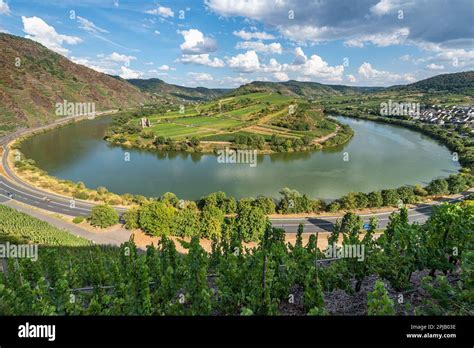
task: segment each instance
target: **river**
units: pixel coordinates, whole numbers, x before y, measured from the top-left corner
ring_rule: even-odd
[[[22,144],[22,152],[29,158],[35,160],[38,167],[59,178],[84,182],[89,189],[103,186],[118,194],[129,193],[150,196],[158,196],[165,192],[173,192],[183,199],[197,199],[214,191],[222,191],[237,198],[261,195],[277,197],[280,189],[290,187],[313,198],[330,199],[337,198],[351,191],[368,192],[385,188],[393,188],[408,184],[427,184],[434,178],[447,176],[458,171],[460,164],[452,160],[450,151],[436,141],[420,133],[397,126],[338,116],[339,121],[350,126],[356,132],[350,142],[340,147],[329,150],[300,153],[282,153],[258,156],[258,163],[254,168],[247,164],[228,164],[218,163],[217,156],[209,154],[163,153],[124,148],[112,145],[103,140],[104,132],[112,117],[106,116],[88,120],[52,130],[29,138]]]

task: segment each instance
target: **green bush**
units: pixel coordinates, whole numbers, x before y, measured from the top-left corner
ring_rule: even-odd
[[[99,205],[93,207],[91,213],[89,220],[90,224],[97,227],[104,228],[111,226],[119,222],[119,215],[111,206],[107,205]]]
[[[83,222],[84,221],[84,217],[80,216],[75,217],[72,221],[75,224],[79,224]]]
[[[394,305],[393,301],[389,298],[388,293],[384,285],[381,281],[377,280],[373,291],[368,293],[367,298],[368,296],[367,309],[368,315],[374,316],[377,315],[394,315],[395,313]]]
[[[90,197],[89,196],[86,192],[82,191],[76,191],[73,195],[74,198],[79,199],[86,200]]]

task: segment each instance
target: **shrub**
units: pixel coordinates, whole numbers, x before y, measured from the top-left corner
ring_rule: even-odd
[[[128,210],[123,214],[123,216],[125,223],[124,225],[126,229],[136,229],[140,228],[138,218],[139,220],[139,209],[137,208],[133,208]]]
[[[104,228],[111,226],[119,222],[119,215],[111,206],[107,205],[99,205],[93,207],[91,213],[89,220],[90,224],[97,227]]]
[[[386,206],[396,206],[399,204],[399,200],[400,198],[398,194],[397,190],[393,189],[385,189],[387,190],[382,190],[381,194],[382,194],[383,201],[383,205]]]
[[[84,191],[76,191],[73,195],[74,198],[85,200],[89,199],[89,195]]]
[[[394,305],[393,301],[389,298],[388,293],[384,285],[381,281],[377,280],[373,291],[368,293],[367,296],[368,297],[367,308],[368,315],[394,315],[395,313]]]
[[[330,212],[335,212],[339,211],[341,207],[340,208],[340,204],[336,201],[335,201],[331,203],[330,203],[327,208],[327,211]]]
[[[382,206],[383,206],[383,199],[382,195],[380,191],[376,191],[368,194],[368,206],[372,208],[378,208]]]
[[[75,224],[79,224],[83,222],[84,221],[84,217],[80,216],[75,217],[72,221]]]
[[[435,179],[428,185],[427,189],[430,195],[441,195],[448,194],[449,192],[449,186],[447,180],[443,179]]]

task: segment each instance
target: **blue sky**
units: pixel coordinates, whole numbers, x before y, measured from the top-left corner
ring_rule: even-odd
[[[280,81],[292,79],[333,84],[372,86],[383,86],[408,83],[442,73],[471,70],[474,66],[474,28],[472,22],[474,11],[474,1],[468,0],[185,0],[173,1],[109,0],[64,0],[58,1],[20,0],[0,0],[0,31],[33,39],[78,63],[106,73],[119,75],[125,78],[159,78],[171,83],[188,86],[233,87],[255,80]]]

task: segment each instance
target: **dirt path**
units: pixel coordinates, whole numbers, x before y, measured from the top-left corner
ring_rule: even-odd
[[[338,125],[336,125],[336,130],[333,132],[323,137],[315,139],[313,139],[312,144],[320,144],[325,141],[337,135],[338,131],[340,130],[340,126]]]

